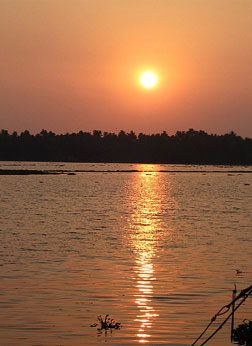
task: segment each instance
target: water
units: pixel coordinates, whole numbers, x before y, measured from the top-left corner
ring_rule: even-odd
[[[77,175],[46,175],[0,176],[1,195],[0,200],[0,320],[0,345],[5,346],[71,346],[108,344],[119,345],[136,345],[141,344],[190,346],[222,305],[229,303],[235,282],[240,290],[252,284],[251,256],[252,224],[251,214],[252,202],[252,174],[240,172],[249,171],[250,167],[219,167],[156,165],[33,163],[1,162],[0,169],[60,169],[69,171],[78,170]],[[89,326],[97,321],[97,315],[109,315],[122,324],[122,329],[102,334]],[[229,345],[230,322],[207,344],[215,346]],[[236,313],[236,326],[245,318],[251,318],[251,298]],[[243,273],[237,274],[236,269],[240,269]]]

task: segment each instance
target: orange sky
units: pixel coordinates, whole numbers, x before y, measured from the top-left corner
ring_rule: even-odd
[[[120,130],[150,133],[166,130],[170,134],[191,128],[217,133],[225,133],[233,130],[243,136],[252,136],[252,0],[246,0],[0,0],[0,69],[0,127],[10,131],[27,129],[34,133],[44,128],[58,133],[99,130],[115,132]],[[159,77],[158,86],[150,90],[142,89],[138,81],[140,73],[147,69],[155,71]]]

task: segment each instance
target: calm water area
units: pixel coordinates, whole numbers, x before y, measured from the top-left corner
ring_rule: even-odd
[[[190,346],[199,335],[219,308],[231,301],[234,284],[240,290],[252,284],[252,216],[252,167],[120,164],[40,163],[30,162],[0,162],[0,169],[29,169],[79,171],[72,175],[67,174],[51,175],[0,175],[0,346],[89,346],[102,344],[123,345],[161,345]],[[108,314],[123,325],[121,329],[105,333],[89,326],[97,322],[97,316]],[[207,344],[214,346],[230,346],[230,322]],[[252,319],[252,300],[250,297],[236,313],[235,326],[245,318]],[[222,321],[222,317],[215,322],[211,331]]]

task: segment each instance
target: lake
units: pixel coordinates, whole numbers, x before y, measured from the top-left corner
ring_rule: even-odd
[[[0,162],[0,169],[53,170],[62,170],[62,174],[52,175],[0,175],[1,194],[0,211],[0,320],[0,345],[5,346],[81,346],[107,344],[128,346],[142,344],[159,345],[190,346],[206,326],[214,314],[224,305],[231,301],[234,284],[241,290],[252,284],[251,258],[252,254],[252,167],[114,164],[48,163],[24,162]],[[100,331],[89,326],[98,322],[97,316],[108,314],[123,325],[120,330]],[[214,346],[230,345],[230,321],[208,344]],[[251,297],[236,312],[235,321],[236,327],[244,318],[252,319]],[[223,321],[224,315],[215,322],[214,326]]]

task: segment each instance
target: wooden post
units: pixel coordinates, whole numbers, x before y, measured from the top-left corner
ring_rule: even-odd
[[[235,283],[235,287],[232,294],[232,299],[233,303],[232,304],[232,313],[231,328],[231,342],[233,341],[233,337],[234,323],[234,314],[235,304],[234,299],[235,301],[237,291],[236,289],[236,285]]]

